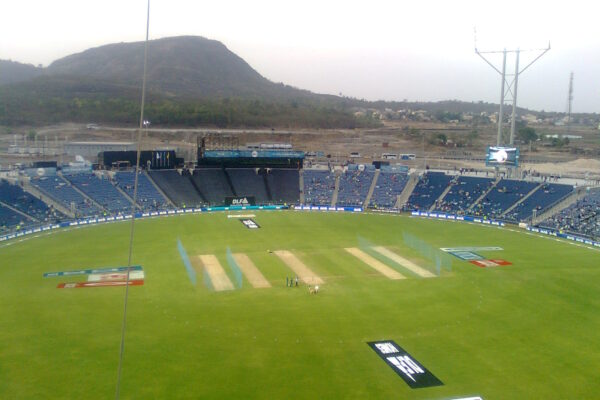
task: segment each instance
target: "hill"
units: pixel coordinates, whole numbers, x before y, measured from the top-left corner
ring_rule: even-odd
[[[182,36],[149,41],[148,54],[148,93],[147,116],[155,125],[188,126],[249,127],[326,128],[352,128],[364,126],[377,126],[379,122],[369,117],[355,117],[351,105],[335,96],[321,95],[269,81],[219,42],[200,37]],[[111,44],[91,49],[59,59],[46,68],[28,69],[21,64],[2,72],[8,74],[0,86],[0,125],[37,125],[60,122],[90,122],[135,124],[138,118],[143,66],[144,42]]]
[[[148,89],[172,97],[201,98],[213,97],[272,98],[287,98],[291,96],[314,96],[312,93],[268,81],[241,58],[232,52],[220,42],[196,36],[180,36],[149,41],[148,50]],[[48,67],[45,73],[52,76],[58,75],[97,79],[140,87],[142,78],[144,46],[144,42],[109,44],[65,57],[54,62]]]
[[[220,42],[196,36],[180,36],[149,41],[148,58],[148,117],[155,125],[186,126],[253,127],[308,128],[341,128],[374,127],[381,125],[369,112],[355,116],[356,110],[424,110],[430,113],[494,113],[497,109],[497,104],[478,102],[447,101],[433,102],[410,102],[368,101],[352,98],[318,94],[268,80]],[[143,66],[144,42],[110,44],[94,48],[56,60],[46,68],[0,60],[0,125],[37,125],[60,122],[93,122],[128,124],[135,124],[138,118]],[[518,109],[522,113],[533,111]]]
[[[0,60],[0,85],[6,85],[30,80],[41,75],[44,68],[36,67],[30,64],[25,64],[8,60]]]

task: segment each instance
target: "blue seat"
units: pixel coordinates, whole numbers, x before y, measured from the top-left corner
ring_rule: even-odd
[[[426,211],[434,204],[451,182],[452,177],[442,172],[428,172],[421,176],[419,181],[415,187],[407,202],[407,208],[413,210],[421,210]]]
[[[446,194],[440,204],[436,206],[436,211],[459,215],[465,215],[467,211],[479,197],[489,189],[495,180],[491,178],[464,176],[457,176],[452,182],[452,186]]]
[[[565,209],[559,213],[545,220],[539,224],[540,226],[566,232],[593,238],[600,240],[600,189],[592,189],[584,197]]]
[[[337,205],[342,206],[362,206],[367,197],[374,175],[374,170],[370,169],[366,169],[362,171],[357,169],[353,170],[348,170],[340,175],[339,188],[337,200]]]
[[[329,206],[331,203],[335,186],[335,174],[329,170],[304,170],[304,184],[305,204],[312,205],[324,205]]]
[[[145,173],[141,172],[138,175],[137,204],[141,206],[142,210],[147,211],[163,210],[168,208],[168,202],[160,192],[154,186]],[[115,184],[131,198],[133,199],[134,195],[135,175],[135,171],[117,171],[114,176]]]

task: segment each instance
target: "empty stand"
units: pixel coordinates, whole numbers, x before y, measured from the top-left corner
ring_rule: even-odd
[[[39,222],[52,222],[57,219],[61,219],[65,217],[63,214],[51,208],[45,203],[24,190],[18,185],[13,184],[3,180],[0,180],[0,201],[9,206],[23,213]]]
[[[272,202],[276,204],[294,204],[298,203],[300,199],[299,182],[299,171],[296,169],[270,169],[266,176],[268,187],[270,191]]]
[[[226,197],[233,196],[233,192],[231,186],[223,169],[217,168],[209,168],[205,169],[198,169],[194,170],[192,178],[201,194],[208,203],[212,205],[223,205]]]
[[[194,207],[202,205],[204,202],[200,195],[193,185],[189,175],[185,172],[181,174],[175,170],[152,170],[148,173],[154,181],[171,200],[177,207]]]
[[[28,216],[27,217],[21,216],[23,221],[29,224],[38,223],[50,223],[66,219],[66,216],[36,197],[25,191],[22,187],[0,179],[0,201],[6,205],[5,210],[11,207],[20,212]],[[5,215],[11,214],[8,210]]]
[[[158,190],[154,186],[145,173],[139,172],[138,177],[137,202],[143,210],[147,211],[154,210],[160,210],[168,208],[168,202]],[[117,171],[114,176],[114,180],[118,187],[126,193],[132,200],[134,196],[135,172],[133,171]]]
[[[33,178],[30,183],[44,193],[62,204],[67,208],[74,211],[75,215],[79,217],[86,216],[102,215],[102,211],[80,193],[73,188],[70,182],[66,181],[58,176],[51,176],[49,177]]]
[[[99,204],[111,214],[121,213],[130,211],[131,207],[131,202],[117,190],[108,177],[104,176],[100,177],[93,173],[78,173],[70,175],[64,175],[65,178],[94,201]]]
[[[265,204],[271,201],[270,200],[266,188],[265,182],[263,174],[267,172],[263,169],[251,168],[228,168],[226,171],[232,183],[234,191],[238,197],[254,196],[257,204]]]

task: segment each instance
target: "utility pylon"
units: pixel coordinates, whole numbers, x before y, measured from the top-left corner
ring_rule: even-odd
[[[569,135],[570,134],[571,122],[572,104],[573,98],[573,83],[574,75],[572,71],[570,74],[569,86],[568,99],[568,103],[567,126],[567,135]]]
[[[512,104],[512,111],[509,144],[514,145],[515,128],[517,104],[517,95],[519,75],[525,71],[551,48],[549,42],[547,48],[539,49],[531,49],[523,50],[518,48],[514,50],[509,50],[505,49],[498,51],[480,51],[477,47],[477,41],[475,35],[475,53],[481,57],[488,65],[501,75],[501,86],[500,101],[498,119],[498,124],[497,145],[500,146],[503,141],[502,137],[503,129],[503,108],[506,98],[507,93],[511,96]],[[521,52],[536,52],[540,53],[533,60],[522,69],[520,69],[519,62]],[[502,54],[502,65],[501,69],[497,68],[494,64],[485,57],[485,54]],[[513,73],[507,73],[506,69],[507,55],[514,55],[515,61],[515,65]],[[513,79],[509,81],[508,77]]]

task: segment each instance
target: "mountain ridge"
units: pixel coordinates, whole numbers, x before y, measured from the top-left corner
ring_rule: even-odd
[[[367,113],[366,117],[355,116],[355,111],[362,109],[419,108],[432,112],[441,111],[494,111],[498,106],[492,103],[451,101],[431,102],[369,101],[326,94],[319,94],[268,80],[220,42],[199,36],[178,36],[151,40],[148,44],[148,110],[161,116],[156,118],[166,124],[215,124],[219,126],[269,126],[273,124],[300,127],[344,127],[375,126],[379,124]],[[41,123],[65,121],[105,120],[112,117],[118,122],[129,123],[135,120],[140,99],[143,64],[144,42],[127,42],[98,46],[56,60],[45,68],[0,59],[0,123],[9,124]],[[523,113],[530,110],[518,109]]]

